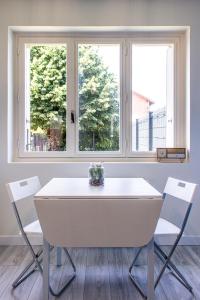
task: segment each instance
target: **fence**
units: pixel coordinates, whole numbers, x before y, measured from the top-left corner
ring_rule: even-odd
[[[167,121],[166,110],[163,109],[158,111],[153,112],[149,112],[149,114],[147,118],[140,119],[136,119],[135,126],[135,150],[138,151],[152,151],[156,150],[157,147],[165,147],[166,145],[166,127]]]
[[[148,117],[141,119],[137,119],[133,126],[133,135],[134,149],[132,150],[139,151],[154,151],[158,147],[166,147],[166,130],[167,120],[166,111],[167,110],[163,109],[158,111],[153,112],[149,112]],[[35,133],[27,133],[27,151],[60,151],[64,150],[63,145],[63,141],[65,145],[65,138],[62,137],[60,129],[50,129],[47,135],[43,134]],[[90,135],[86,131],[80,132],[80,137],[79,137],[82,142],[83,149],[79,150],[86,150],[86,146],[89,147],[89,150],[95,150],[95,138],[93,134],[92,137],[90,131]],[[116,147],[118,151],[118,144],[117,147],[114,143],[112,150],[116,150],[115,147]],[[83,141],[87,141],[86,145],[85,147]]]
[[[52,128],[50,129],[49,129],[47,134],[43,133],[29,133],[28,129],[27,132],[27,146],[26,144],[27,151],[60,151],[64,150],[62,145],[65,141],[63,136],[62,138],[61,129],[58,129]]]

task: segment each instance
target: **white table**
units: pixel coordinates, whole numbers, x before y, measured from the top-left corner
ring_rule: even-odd
[[[156,198],[160,199],[161,195],[155,188],[142,178],[106,178],[103,186],[95,187],[97,186],[90,186],[88,178],[52,178],[35,196],[35,198],[61,199],[63,198],[67,199],[78,198],[85,199],[83,198],[91,199],[95,199],[99,198],[104,199],[112,198],[115,199],[120,199],[124,198],[128,199],[139,199]]]
[[[72,224],[73,220],[65,217],[62,210],[59,211],[60,217],[64,220],[66,227],[63,233],[69,236],[68,247],[127,247],[140,246],[146,238],[145,235],[149,230],[148,226],[145,222],[145,216],[141,208],[141,204],[148,206],[150,210],[146,210],[146,214],[151,214],[151,207],[157,207],[158,215],[162,205],[162,195],[146,181],[142,178],[106,178],[103,186],[90,186],[88,178],[53,178],[50,182],[43,187],[35,196],[36,204],[36,209],[38,201],[48,200],[50,205],[53,201],[56,209],[56,201],[68,201],[69,206],[66,211],[72,208],[72,213],[77,214],[74,222],[82,222],[82,219],[78,218],[82,213],[81,217],[85,219],[83,226],[87,231],[87,236],[79,232],[76,232],[77,228],[73,229],[73,237],[68,229],[73,226]],[[148,299],[154,299],[154,262],[153,233],[152,234],[152,240],[147,244],[148,254],[148,272],[147,295]],[[47,269],[44,264],[44,299],[47,296],[48,276],[45,272]],[[94,225],[90,227],[90,216],[92,217],[97,210],[102,210],[105,205],[106,209],[102,213],[106,217],[102,217],[101,213],[95,215]],[[143,233],[139,241],[134,244],[134,236],[137,235],[138,227],[141,227]],[[132,218],[130,210],[130,204],[135,214],[139,220],[140,224],[134,224],[134,217]],[[124,221],[120,220],[121,215],[124,215]],[[74,211],[74,206],[80,207]],[[48,217],[53,219],[53,215],[48,215]],[[55,228],[54,236],[57,229],[54,221]],[[138,214],[141,214],[141,218],[138,218]],[[120,217],[118,221],[116,215]],[[54,226],[51,226],[53,232]],[[46,250],[44,246],[44,255]],[[127,226],[128,223],[132,226]],[[44,256],[44,263],[46,261]]]

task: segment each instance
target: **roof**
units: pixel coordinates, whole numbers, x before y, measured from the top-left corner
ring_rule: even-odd
[[[141,98],[147,101],[147,103],[148,101],[150,105],[154,104],[154,101],[137,92],[133,91],[133,94],[139,97],[140,98]]]

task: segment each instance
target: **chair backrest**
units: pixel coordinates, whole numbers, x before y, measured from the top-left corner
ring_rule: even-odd
[[[24,228],[24,226],[29,224],[33,222],[33,217],[34,219],[37,217],[35,213],[34,215],[33,208],[34,210],[33,203],[30,202],[32,199],[31,195],[32,197],[41,187],[39,179],[37,176],[33,177],[17,181],[6,184],[7,189],[13,208],[19,227],[22,234],[23,235],[25,235]],[[28,212],[24,205],[23,208],[23,215],[20,214],[16,202],[23,199],[27,198],[29,206]],[[22,222],[22,219],[25,219],[25,222]]]
[[[56,246],[71,247],[138,247],[146,245],[151,239],[154,233],[159,216],[163,201],[161,197],[160,198],[144,199],[74,199],[45,199],[35,198],[35,204],[38,216],[45,239],[52,245]]]
[[[195,190],[196,190],[197,184],[192,183],[169,177],[166,184],[164,191],[164,195],[167,194],[171,196],[175,197],[181,200],[183,200],[189,203],[192,203]]]
[[[192,183],[177,179],[170,177],[169,177],[166,184],[163,194],[163,199],[168,195],[172,197],[173,198],[181,200],[181,201],[174,203],[174,199],[167,199],[167,201],[163,207],[165,214],[163,218],[177,226],[180,230],[179,234],[179,238],[183,233],[185,229],[192,206],[195,191],[197,187],[197,184]],[[170,210],[170,215],[169,212],[169,207],[172,206]]]
[[[6,184],[7,189],[11,202],[15,202],[21,199],[26,198],[27,198],[34,195],[41,187],[39,179],[36,175],[35,177],[33,177],[17,181]]]

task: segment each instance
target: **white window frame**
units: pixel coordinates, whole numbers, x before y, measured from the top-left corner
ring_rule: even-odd
[[[76,122],[77,120],[76,127],[76,145],[75,153],[77,157],[103,157],[101,158],[110,157],[123,157],[125,149],[124,148],[124,141],[125,143],[123,128],[124,130],[123,122],[125,118],[124,115],[124,110],[123,101],[124,97],[123,92],[124,78],[123,73],[124,75],[123,64],[123,41],[118,39],[108,38],[107,39],[103,38],[96,39],[94,38],[86,38],[82,39],[78,38],[80,39],[75,39],[75,57],[79,58],[78,57],[78,46],[79,44],[83,44],[106,45],[104,44],[111,45],[119,45],[120,47],[120,88],[119,86],[120,94],[120,113],[119,144],[120,148],[119,151],[79,151],[79,132],[78,123],[79,111],[78,78],[78,59],[75,59],[76,64],[75,71],[76,69],[75,78],[75,83],[74,85],[76,93],[76,104],[75,108],[76,112]]]
[[[132,134],[131,130],[132,110],[132,82],[131,78],[132,66],[131,59],[132,45],[137,43],[142,44],[174,44],[174,143],[174,147],[186,147],[186,83],[185,79],[186,75],[186,51],[185,32],[178,31],[170,32],[140,32],[118,32],[108,33],[100,32],[82,33],[84,32],[72,33],[49,33],[45,34],[35,33],[16,33],[14,52],[16,55],[15,90],[16,100],[14,104],[16,113],[14,116],[15,120],[15,137],[17,145],[13,150],[15,160],[26,159],[34,159],[39,160],[44,158],[53,160],[58,159],[85,161],[91,160],[99,158],[105,161],[126,161],[151,159],[155,160],[156,152],[132,152]],[[29,152],[25,152],[25,134],[24,130],[25,112],[25,82],[24,45],[28,43],[44,44],[47,43],[59,43],[67,44],[67,78],[67,97],[68,101],[67,108],[67,134],[66,138],[67,144],[67,151]],[[120,44],[120,151],[86,151],[78,151],[78,87],[77,83],[78,69],[77,45],[80,44]],[[76,112],[76,120],[75,124],[71,124],[70,119],[70,114],[71,110]],[[69,72],[72,76],[68,76]]]
[[[56,38],[52,37],[33,37],[35,38],[30,37],[26,38],[27,37],[20,37],[19,39],[17,51],[18,59],[17,58],[18,78],[18,87],[17,91],[18,109],[17,128],[18,134],[17,139],[18,151],[18,155],[20,158],[27,157],[29,158],[34,157],[65,157],[66,153],[65,151],[43,152],[31,152],[25,151],[26,144],[25,137],[26,107],[25,109],[26,104],[25,85],[26,84],[25,79],[25,72],[22,70],[25,70],[25,44],[50,44],[48,43],[57,44],[68,44],[68,39],[60,37]],[[67,73],[68,71],[68,65],[67,67]],[[68,117],[67,120],[68,122]]]
[[[184,116],[185,112],[185,102],[181,97],[181,90],[176,83],[183,80],[183,73],[181,73],[179,69],[180,69],[183,58],[179,57],[180,53],[179,54],[180,46],[180,38],[175,37],[171,38],[155,37],[145,38],[137,37],[129,40],[128,45],[129,53],[128,60],[128,64],[127,68],[130,67],[129,74],[129,94],[128,98],[129,98],[128,106],[129,116],[130,120],[132,120],[132,45],[172,45],[174,49],[173,62],[174,60],[173,77],[173,89],[174,87],[173,94],[173,126],[173,147],[186,147],[185,141],[183,137],[183,125],[186,121],[185,119],[181,120],[180,119],[181,116]],[[128,152],[127,157],[155,157],[155,151],[132,151],[132,130],[131,123],[129,123],[128,134],[127,132],[129,142],[127,152]]]

